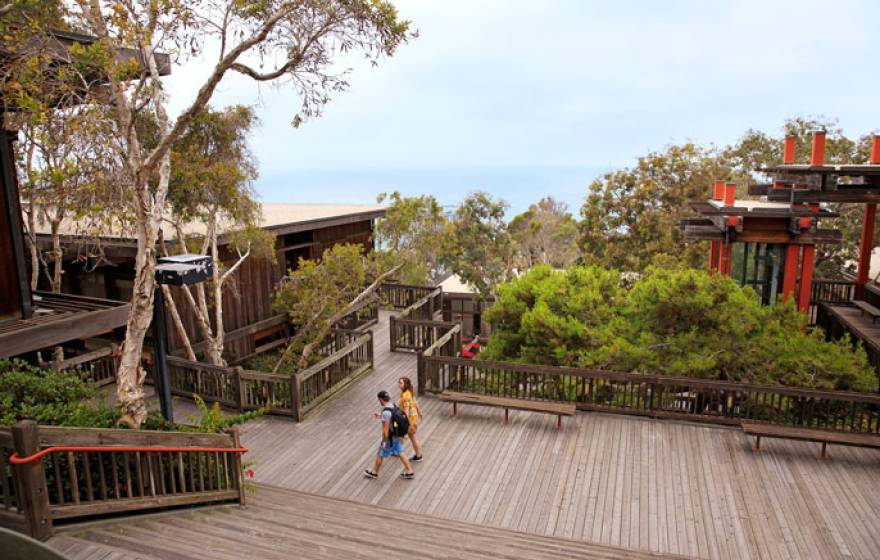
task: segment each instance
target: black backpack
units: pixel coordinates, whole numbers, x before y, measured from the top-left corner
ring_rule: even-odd
[[[383,409],[391,411],[391,421],[389,429],[389,437],[396,437],[401,438],[407,435],[410,425],[407,415],[399,408],[396,406],[390,406]]]

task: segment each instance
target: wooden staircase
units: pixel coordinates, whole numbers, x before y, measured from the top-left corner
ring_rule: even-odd
[[[681,558],[671,556],[522,533],[492,527],[480,526],[257,484],[257,494],[249,497],[247,507],[225,506],[177,511],[76,525],[61,529],[48,543],[72,560],[103,559],[185,560],[210,558],[215,560],[262,559],[380,559],[410,557],[429,560],[454,558],[481,559],[622,559]]]

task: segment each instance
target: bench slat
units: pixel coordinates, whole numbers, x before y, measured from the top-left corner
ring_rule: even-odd
[[[572,403],[529,401],[504,397],[445,391],[438,396],[441,401],[487,406],[548,413],[558,415],[570,416],[576,413],[576,405]]]
[[[755,436],[774,438],[789,439],[822,443],[863,447],[880,448],[880,436],[870,434],[834,432],[826,430],[779,426],[766,424],[743,422],[741,426],[744,433]]]
[[[873,319],[880,317],[880,309],[879,309],[873,305],[861,300],[856,300],[852,302],[855,306],[865,313],[869,314]]]

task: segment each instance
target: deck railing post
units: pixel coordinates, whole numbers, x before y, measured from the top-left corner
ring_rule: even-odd
[[[420,396],[424,395],[425,391],[426,378],[425,373],[425,358],[424,353],[420,351],[417,354],[417,394]]]
[[[239,412],[243,411],[246,403],[245,391],[245,387],[241,377],[243,370],[242,366],[235,366],[233,369],[233,378],[236,388],[236,402]]]
[[[52,535],[52,521],[49,505],[45,474],[42,460],[15,465],[16,477],[19,483],[20,497],[19,505],[23,508],[30,537],[43,540]],[[17,457],[26,457],[39,452],[39,429],[37,424],[30,420],[22,420],[12,427],[13,446]]]
[[[302,422],[302,416],[301,389],[299,376],[296,374],[290,374],[291,396],[291,406],[294,419],[298,422]]]
[[[245,494],[244,479],[242,465],[242,453],[234,453],[235,458],[233,462],[235,467],[236,474],[235,475],[236,485],[239,495],[239,502],[241,506],[245,506]],[[228,430],[233,439],[233,443],[236,448],[241,448],[240,430],[238,426],[232,426]]]

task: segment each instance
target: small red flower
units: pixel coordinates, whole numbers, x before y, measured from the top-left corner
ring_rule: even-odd
[[[254,470],[250,468],[246,471],[248,477],[251,478],[255,477],[254,476]]]

